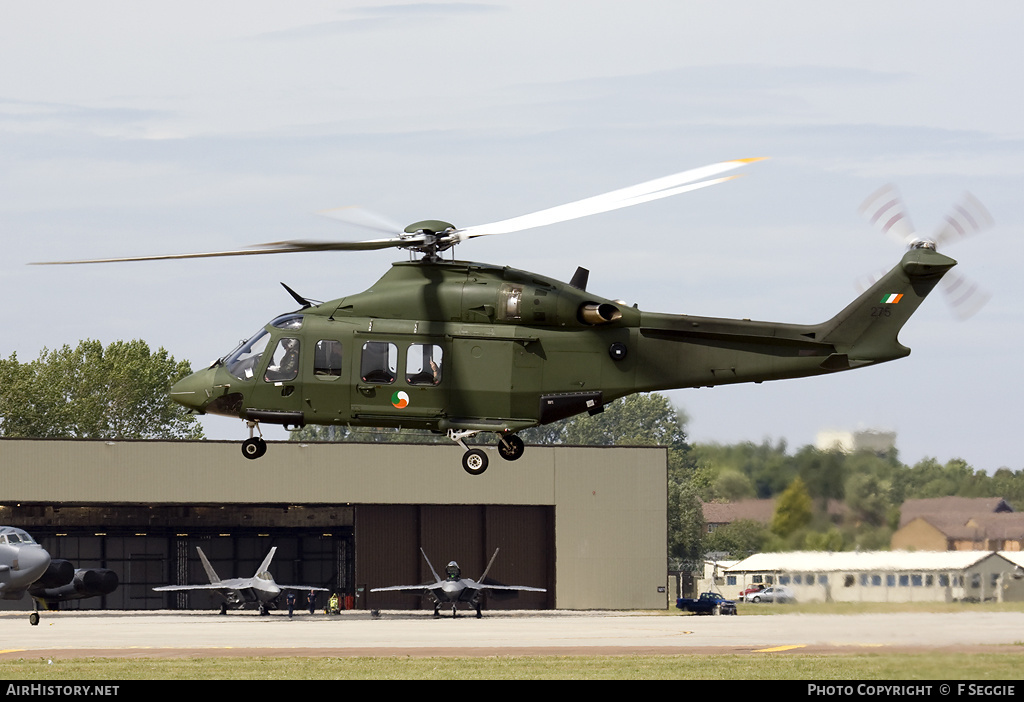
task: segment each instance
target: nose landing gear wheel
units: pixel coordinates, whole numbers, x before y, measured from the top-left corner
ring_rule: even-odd
[[[247,459],[257,459],[261,457],[266,453],[267,447],[266,441],[261,437],[251,437],[242,443],[241,447],[242,453]]]
[[[526,449],[523,440],[514,434],[500,436],[497,446],[499,455],[504,459],[508,461],[514,461],[521,457]]]
[[[487,469],[488,463],[488,459],[485,453],[479,449],[470,449],[463,454],[462,461],[464,469],[472,475],[477,475],[481,474]]]

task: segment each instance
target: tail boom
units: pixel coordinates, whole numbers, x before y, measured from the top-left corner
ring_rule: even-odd
[[[805,325],[644,313],[637,339],[645,362],[637,371],[635,392],[753,382],[812,376],[876,364],[907,356],[911,351],[897,340],[899,331],[943,276],[957,262],[930,249],[913,249],[887,274],[830,320],[816,325]]]

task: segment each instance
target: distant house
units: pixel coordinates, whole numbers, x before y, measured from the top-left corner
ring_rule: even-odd
[[[980,498],[973,498],[950,496],[946,497],[911,499],[906,500],[901,507],[901,527],[918,517],[936,515],[963,514],[992,514],[1013,513],[1015,509],[1002,497]]]
[[[901,509],[900,528],[893,534],[890,545],[893,550],[908,549],[927,551],[1001,551],[1018,552],[1024,550],[1024,513],[1018,513],[1002,498],[978,498],[944,497],[905,501]]]
[[[750,499],[727,503],[702,503],[702,510],[707,532],[712,533],[717,529],[733,522],[743,520],[750,520],[767,525],[771,524],[775,511],[776,499]],[[828,515],[835,521],[839,521],[846,512],[845,506],[840,500],[828,500]]]
[[[745,520],[750,520],[770,525],[775,511],[775,499],[749,499],[727,503],[702,503],[702,510],[708,533],[713,533],[716,529],[736,521]]]

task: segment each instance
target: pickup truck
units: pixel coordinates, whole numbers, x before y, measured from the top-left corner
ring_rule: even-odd
[[[718,593],[712,592],[704,592],[697,599],[677,598],[676,608],[697,614],[728,615],[737,615],[737,610],[735,602],[726,599]]]

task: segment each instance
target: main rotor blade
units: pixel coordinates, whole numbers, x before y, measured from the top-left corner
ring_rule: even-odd
[[[423,243],[424,236],[411,236],[404,238],[393,238],[352,242],[334,241],[300,240],[276,242],[250,247],[246,249],[196,253],[155,255],[79,260],[34,262],[29,265],[65,265],[122,262],[184,259],[308,252],[374,250],[407,246]]]
[[[571,220],[635,205],[714,185],[736,177],[732,176],[696,183],[694,182],[764,159],[752,158],[723,162],[690,170],[529,214],[488,224],[471,226],[458,230],[452,237],[458,241],[476,237],[502,233],[509,233]]]
[[[394,222],[385,216],[358,206],[347,206],[318,212],[317,214],[344,222],[361,228],[397,236],[404,231],[404,226]]]

